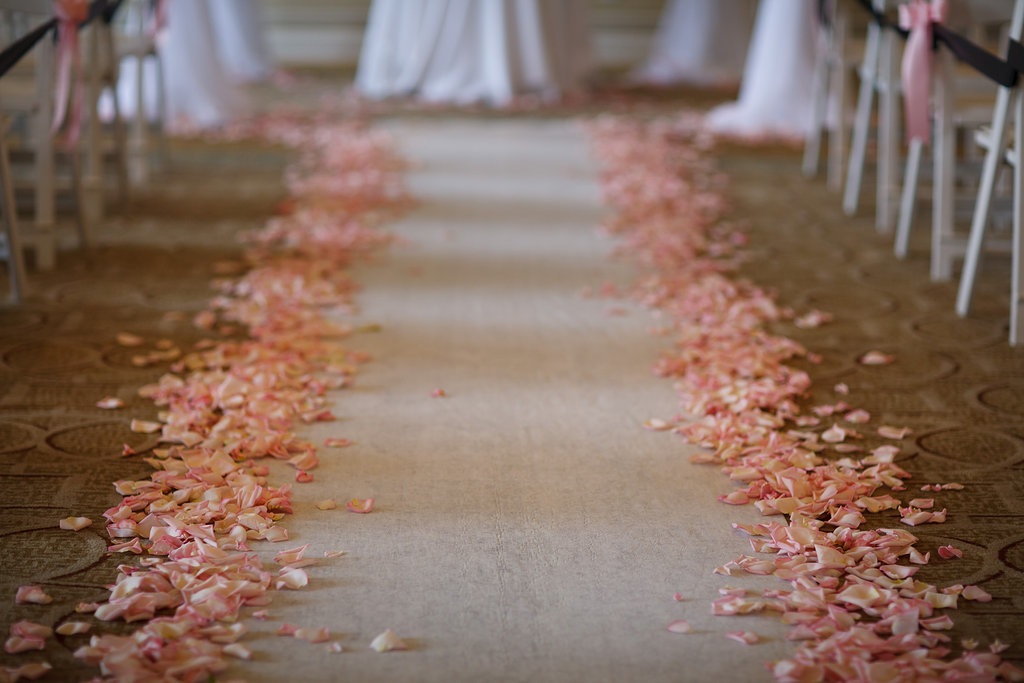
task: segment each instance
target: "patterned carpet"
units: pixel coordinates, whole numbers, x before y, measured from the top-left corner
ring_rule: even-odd
[[[127,417],[154,418],[154,406],[136,396],[138,387],[159,377],[167,363],[143,360],[148,351],[186,348],[202,336],[189,322],[211,295],[209,282],[237,252],[234,233],[260,225],[283,195],[281,179],[286,153],[254,142],[214,144],[178,141],[154,184],[112,215],[99,230],[98,244],[87,251],[64,246],[54,272],[30,274],[31,293],[24,305],[0,307],[0,629],[22,618],[56,624],[71,616],[78,601],[102,599],[123,557],[108,557],[100,514],[119,499],[110,482],[145,474],[145,464],[119,456],[124,443],[139,451],[154,445],[151,437],[130,432]],[[992,603],[968,603],[956,617],[956,635],[1011,642],[1006,658],[1024,665],[1024,525],[1024,351],[1006,345],[1009,263],[1005,255],[987,258],[970,318],[961,320],[953,312],[955,283],[931,283],[927,277],[927,229],[919,228],[906,263],[893,259],[890,240],[874,233],[869,205],[853,220],[842,215],[838,196],[799,175],[799,152],[791,148],[723,145],[719,152],[723,169],[730,175],[735,217],[748,225],[754,257],[744,270],[755,281],[778,291],[782,302],[800,311],[816,307],[836,314],[834,323],[806,331],[787,324],[778,328],[823,357],[820,364],[806,366],[814,380],[814,402],[836,401],[832,386],[841,381],[851,388],[849,400],[894,424],[913,428],[912,449],[900,460],[913,475],[910,487],[958,480],[966,489],[936,493],[936,507],[949,509],[948,523],[916,529],[926,550],[950,543],[966,550],[962,560],[930,563],[920,576],[931,583],[977,583],[994,595]],[[46,680],[83,679],[95,674],[70,656],[89,636],[56,636],[43,655],[57,667]],[[18,585],[40,583],[56,598],[49,606],[15,606],[13,596]],[[168,340],[162,347],[124,348],[114,338],[121,331]],[[97,524],[78,534],[58,530],[56,521],[71,514],[91,517]],[[855,359],[872,348],[896,355],[895,364],[878,367],[859,366]],[[120,411],[99,410],[94,403],[105,395],[125,400]],[[20,661],[17,656],[3,655],[4,666]],[[883,523],[898,524],[895,514]]]

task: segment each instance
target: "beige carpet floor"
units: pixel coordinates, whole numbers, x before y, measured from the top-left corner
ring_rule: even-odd
[[[356,445],[326,454],[313,484],[297,487],[293,540],[319,550],[345,549],[350,555],[313,569],[311,589],[270,610],[277,619],[304,626],[328,626],[351,652],[331,655],[320,646],[275,642],[276,619],[264,624],[268,636],[251,644],[262,653],[243,673],[252,680],[441,681],[678,681],[698,660],[704,680],[769,680],[764,661],[785,651],[772,620],[743,620],[775,640],[749,649],[722,638],[741,621],[710,617],[707,601],[723,583],[711,570],[747,547],[728,525],[734,519],[753,519],[753,510],[734,511],[714,502],[725,481],[713,468],[693,468],[676,438],[642,429],[644,419],[674,414],[672,386],[648,371],[663,342],[649,334],[650,314],[583,293],[608,281],[628,282],[628,268],[609,262],[611,242],[596,234],[602,216],[595,174],[582,129],[572,121],[413,120],[389,125],[400,147],[414,163],[409,186],[422,205],[394,227],[405,243],[376,265],[360,268],[362,323],[380,325],[380,332],[353,342],[375,355],[352,390],[337,396],[341,423],[319,426],[312,435],[351,437]],[[315,509],[317,499],[374,496],[378,510],[367,516]],[[411,640],[412,651],[380,655],[366,649],[370,640],[386,627]],[[664,629],[673,618],[688,618],[697,632],[678,636]]]

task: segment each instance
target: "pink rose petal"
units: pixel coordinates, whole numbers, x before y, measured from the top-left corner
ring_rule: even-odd
[[[351,499],[346,504],[346,509],[352,512],[362,514],[367,514],[373,511],[374,505],[374,500],[372,497],[367,499]]]
[[[160,422],[148,421],[136,419],[132,419],[130,425],[131,431],[137,433],[154,433],[161,430],[163,426]]]
[[[884,438],[897,440],[902,439],[911,433],[911,429],[903,427],[901,428],[889,426],[880,426],[877,431],[878,434]]]
[[[87,517],[68,517],[60,520],[59,523],[59,528],[63,530],[69,530],[78,531],[92,525],[93,521]]]
[[[687,620],[681,619],[670,622],[666,627],[669,632],[681,634],[692,632],[692,626]]]
[[[894,355],[887,354],[876,350],[872,350],[862,355],[858,360],[860,364],[869,366],[884,365],[891,364],[895,359]]]
[[[244,660],[250,660],[252,656],[252,652],[242,644],[238,643],[230,643],[222,648],[223,653],[234,658]]]
[[[7,679],[11,681],[28,680],[39,680],[48,674],[54,667],[47,662],[30,662],[14,667],[5,667],[0,670],[6,673]]]
[[[736,641],[742,644],[749,645],[757,644],[760,640],[760,637],[755,633],[748,631],[732,631],[725,633],[726,637]]]
[[[91,626],[88,622],[72,621],[61,623],[55,630],[56,633],[65,636],[86,634],[91,630]]]
[[[380,653],[395,651],[407,650],[408,647],[404,640],[399,637],[393,630],[387,629],[376,637],[371,641],[370,648]]]
[[[28,636],[12,635],[6,639],[4,646],[4,651],[9,654],[17,654],[32,651],[39,651],[44,650],[46,645],[45,638],[34,636]]]
[[[17,588],[15,599],[16,604],[37,604],[41,605],[50,604],[53,600],[52,596],[45,593],[41,586],[35,585],[22,585]]]
[[[992,600],[992,596],[987,591],[975,585],[970,585],[965,587],[961,593],[961,595],[964,599],[979,602],[989,602]]]
[[[126,332],[118,332],[115,337],[118,344],[125,347],[136,347],[140,346],[144,343],[144,339],[141,337],[132,333]]]
[[[125,404],[122,399],[115,397],[104,397],[96,402],[96,407],[103,409],[116,409],[123,408]]]
[[[937,552],[942,559],[963,558],[963,551],[951,545],[938,546]]]
[[[309,627],[297,628],[293,635],[297,638],[313,643],[320,643],[325,642],[330,639],[330,631],[325,627],[319,627],[315,628]]]

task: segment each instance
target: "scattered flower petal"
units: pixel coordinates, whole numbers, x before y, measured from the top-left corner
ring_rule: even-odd
[[[794,324],[799,328],[804,329],[816,328],[833,320],[833,315],[829,313],[817,310],[812,310],[794,320]]]
[[[58,626],[55,630],[56,633],[65,636],[86,634],[91,630],[91,626],[88,622],[74,621],[67,621]]]
[[[17,588],[15,599],[16,604],[36,604],[41,605],[50,604],[53,600],[52,596],[45,593],[41,586],[35,585],[22,585]]]
[[[293,637],[313,643],[320,643],[325,642],[330,639],[330,631],[325,627],[312,628],[310,627],[297,628]]]
[[[161,430],[163,426],[161,423],[136,419],[132,419],[130,426],[131,431],[137,433],[154,433]]]
[[[679,634],[692,632],[692,626],[687,620],[679,619],[671,622],[666,626],[667,630],[673,633],[679,633]]]
[[[125,404],[122,399],[115,397],[104,397],[95,404],[97,408],[106,409],[116,409],[123,408]]]
[[[367,499],[351,499],[346,504],[346,508],[351,512],[362,514],[366,514],[372,512],[374,507],[374,498],[369,498]]]
[[[62,518],[59,522],[59,529],[68,530],[78,531],[92,525],[93,521],[87,517],[73,517]]]
[[[118,344],[124,347],[136,347],[141,346],[144,342],[143,338],[134,334],[126,332],[118,332],[115,338]]]
[[[0,670],[7,678],[0,677],[4,680],[15,682],[23,679],[28,680],[39,680],[48,674],[54,667],[47,662],[29,662],[16,667],[4,667]]]
[[[407,645],[392,629],[387,629],[376,637],[371,641],[370,648],[379,653],[394,651],[399,651],[408,649]]]
[[[749,645],[757,644],[760,641],[760,637],[756,633],[748,631],[732,631],[725,633],[726,637],[736,641],[742,644]]]
[[[988,592],[976,585],[969,585],[964,588],[960,595],[966,600],[981,602],[990,602],[993,598]]]
[[[858,360],[860,364],[869,366],[884,365],[890,364],[895,361],[895,356],[876,350],[872,350],[862,355]]]
[[[884,438],[897,440],[905,438],[912,431],[908,428],[900,428],[889,426],[880,426],[877,431],[878,434]]]

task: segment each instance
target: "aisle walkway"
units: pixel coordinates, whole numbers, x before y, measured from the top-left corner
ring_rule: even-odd
[[[361,269],[363,322],[382,328],[353,342],[376,357],[358,376],[356,389],[338,396],[340,423],[324,425],[315,436],[348,436],[356,445],[325,453],[314,483],[298,487],[291,537],[318,557],[324,550],[345,549],[350,555],[313,569],[310,590],[276,597],[265,637],[250,641],[260,656],[243,674],[255,681],[589,681],[770,680],[763,663],[786,650],[773,619],[713,619],[708,605],[726,581],[711,570],[750,547],[728,527],[754,511],[725,509],[713,499],[728,483],[715,469],[689,465],[686,447],[674,436],[642,430],[644,419],[672,414],[677,403],[669,382],[653,377],[649,369],[665,341],[651,336],[649,314],[606,299],[581,297],[583,290],[629,274],[607,258],[612,244],[595,233],[602,216],[594,173],[582,131],[572,122],[449,120],[394,123],[398,145],[416,164],[409,181],[422,206],[395,227],[409,244],[394,248],[384,262]],[[339,655],[272,636],[280,620],[303,626],[329,626],[349,651]],[[315,509],[315,500],[375,497],[378,511],[364,516]],[[380,655],[367,650],[368,641],[387,627],[412,640],[413,652]],[[723,632],[744,627],[774,638],[771,643],[747,648],[724,639]],[[678,636],[664,627],[678,617],[690,620],[697,632]],[[430,396],[439,387],[448,397]]]

